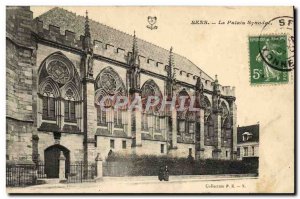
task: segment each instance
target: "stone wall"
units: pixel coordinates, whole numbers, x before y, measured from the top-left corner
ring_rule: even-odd
[[[29,7],[14,7],[8,6],[6,10],[6,119],[7,124],[6,133],[7,146],[6,147],[7,159],[12,160],[32,160],[32,133],[35,129],[33,124],[32,105],[32,67],[35,63],[35,46],[31,36],[31,25],[33,17]]]
[[[32,42],[31,33],[32,13],[28,7],[7,7],[6,18],[6,83],[7,87],[6,91],[6,104],[7,116],[13,118],[20,120],[29,121],[33,121],[32,110],[32,67],[35,63],[35,49],[34,42]]]
[[[28,122],[16,120],[15,119],[7,118],[6,123],[7,123],[6,130],[6,156],[7,160],[32,160],[32,133],[35,129],[32,122]]]
[[[190,148],[192,151],[191,155],[195,158],[195,145],[193,144],[187,144],[181,143],[177,143],[177,147],[178,147],[177,151],[176,155],[177,153],[177,157],[188,157],[189,153]]]
[[[132,144],[132,139],[125,138],[111,137],[97,136],[97,138],[96,143],[97,141],[96,153],[100,153],[101,157],[104,162],[107,157],[110,150],[111,150],[114,152],[120,153],[123,154],[131,154],[132,152],[131,146]],[[112,149],[110,146],[110,140],[114,140],[114,146]],[[124,141],[126,141],[126,148],[124,149],[123,150],[122,143]]]

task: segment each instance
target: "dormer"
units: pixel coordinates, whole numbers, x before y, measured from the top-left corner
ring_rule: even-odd
[[[253,135],[252,133],[248,132],[244,132],[242,135],[243,141],[245,142],[251,139]]]

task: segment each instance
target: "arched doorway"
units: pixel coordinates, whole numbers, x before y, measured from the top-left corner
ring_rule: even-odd
[[[60,152],[62,151],[66,159],[65,164],[66,172],[65,170],[66,176],[68,172],[69,174],[70,162],[70,151],[62,145],[57,144],[49,147],[44,151],[45,163],[45,173],[47,176],[47,178],[58,178],[59,176],[59,162]]]

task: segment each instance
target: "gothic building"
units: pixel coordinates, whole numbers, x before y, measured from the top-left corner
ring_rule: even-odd
[[[34,19],[29,7],[7,7],[6,40],[6,76],[7,90],[6,94],[7,110],[6,116],[7,126],[7,160],[27,160],[47,162],[49,166],[57,158],[61,150],[64,154],[67,162],[86,161],[94,161],[98,153],[104,161],[109,151],[127,154],[141,154],[164,155],[178,157],[186,157],[190,154],[197,159],[215,158],[220,159],[236,159],[237,137],[235,95],[234,87],[220,85],[217,78],[212,78],[186,58],[173,52],[173,49],[167,50],[128,34],[89,19],[87,15],[83,17],[60,8],[54,8]],[[129,111],[126,107],[117,110],[109,102],[105,105],[110,111],[103,111],[99,103],[101,99],[107,95],[112,96],[128,96],[131,100],[140,96],[143,101],[148,95],[163,96],[168,96],[168,101],[177,96],[196,97],[200,112],[190,112],[186,106],[184,111],[173,110],[167,111],[159,111],[158,109]]]

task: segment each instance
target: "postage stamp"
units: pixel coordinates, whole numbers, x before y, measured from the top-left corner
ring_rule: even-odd
[[[284,70],[288,67],[287,41],[287,37],[284,35],[269,35],[265,36],[255,36],[249,37],[249,44],[250,66],[250,78],[251,84],[262,84],[287,83],[289,80],[288,70]]]

